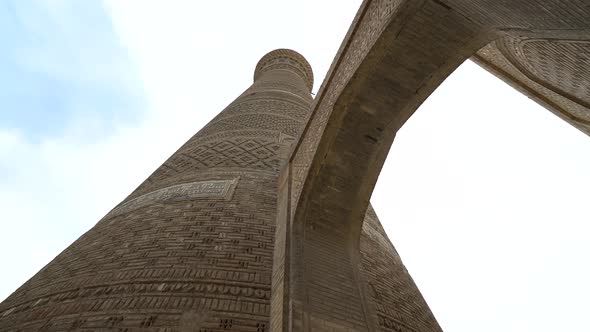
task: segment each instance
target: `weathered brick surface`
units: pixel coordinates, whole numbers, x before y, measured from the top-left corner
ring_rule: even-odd
[[[286,226],[276,223],[278,180],[279,172],[308,117],[311,99],[309,93],[313,81],[309,64],[293,51],[277,50],[264,57],[257,67],[254,84],[184,145],[128,197],[0,305],[0,331],[65,331],[69,330],[164,331],[270,331],[272,283],[283,279],[272,275],[276,228]],[[402,310],[412,310],[411,315],[426,315],[425,324],[434,321],[391,245],[371,207],[361,237],[363,279],[374,303],[374,313],[385,331],[396,331],[389,327],[405,323]],[[342,301],[339,316],[344,321],[353,322],[364,314]],[[334,294],[359,291],[344,281],[331,279]],[[351,330],[346,325],[309,317],[325,330]],[[331,261],[329,255],[318,251],[317,258],[326,260],[323,269],[338,268],[339,261]],[[392,292],[409,296],[413,302],[408,305]],[[327,237],[317,241],[330,242]],[[285,237],[276,239],[282,244]]]
[[[293,51],[277,50],[264,57],[256,70],[256,82],[172,156],[126,199],[0,305],[0,331],[64,331],[68,330],[163,331],[268,331],[273,243],[275,229],[278,171],[286,159],[290,146],[308,117],[312,79],[311,69],[305,60]]]
[[[301,55],[289,50],[276,50],[264,56],[256,67],[254,84],[176,152],[141,185],[91,229],[0,304],[0,331],[116,330],[121,331],[281,331],[441,331],[367,201],[396,132],[424,100],[461,62],[472,56],[479,63],[583,131],[590,133],[589,63],[590,9],[586,0],[507,1],[481,0],[365,0],[355,19],[313,104],[310,95],[313,79],[310,66]]]
[[[282,186],[279,196],[288,195],[291,199],[279,205],[278,216],[291,227],[285,242],[285,255],[275,255],[275,263],[283,257],[286,268],[283,288],[289,287],[288,309],[272,325],[294,330],[322,329],[333,330],[397,330],[436,331],[440,329],[429,312],[424,302],[418,299],[411,283],[402,282],[406,276],[392,263],[390,269],[368,268],[364,272],[359,267],[358,242],[367,223],[365,215],[372,190],[396,133],[425,99],[464,61],[473,56],[487,68],[582,130],[588,132],[590,115],[588,104],[589,66],[590,7],[585,0],[532,2],[524,0],[501,2],[490,0],[365,0],[362,5],[312,105],[312,115],[289,161],[287,185]],[[398,288],[383,300],[395,311],[378,308],[377,319],[373,314],[375,300],[363,284],[363,272],[369,277],[375,272],[390,283],[380,290]],[[372,262],[364,250],[378,251],[374,243],[364,244],[363,262],[387,266],[387,257],[374,256]]]

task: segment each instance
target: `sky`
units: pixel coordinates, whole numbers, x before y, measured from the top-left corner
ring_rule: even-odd
[[[251,84],[255,65],[266,52],[278,48],[292,48],[305,56],[314,68],[316,92],[360,4],[360,0],[287,1],[118,1],[0,0],[0,177],[0,265],[3,271],[0,281],[0,300],[6,297],[88,229],[135,188],[173,152]],[[423,104],[398,133],[371,199],[390,237],[444,331],[590,331],[587,315],[590,305],[589,225],[586,209],[590,184],[590,138],[468,60],[460,67]]]

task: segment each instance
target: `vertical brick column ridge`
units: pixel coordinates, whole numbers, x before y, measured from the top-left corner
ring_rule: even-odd
[[[296,52],[282,49],[271,52],[263,57],[256,68],[254,83],[176,152],[130,195],[88,231],[0,304],[0,331],[67,331],[71,330],[154,331],[245,331],[268,332],[272,265],[277,201],[277,179],[279,170],[286,161],[290,145],[297,140],[309,114],[313,77],[309,63]]]

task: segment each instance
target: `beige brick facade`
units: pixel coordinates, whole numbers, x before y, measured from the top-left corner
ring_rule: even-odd
[[[590,7],[586,0],[505,1],[479,0],[366,0],[362,5],[316,97],[312,100],[313,73],[307,61],[295,51],[280,49],[266,54],[256,66],[252,85],[158,168],[150,177],[92,228],[0,304],[0,331],[257,331],[441,331],[436,321],[389,240],[368,200],[397,131],[439,84],[466,59],[472,59],[582,131],[590,134]]]

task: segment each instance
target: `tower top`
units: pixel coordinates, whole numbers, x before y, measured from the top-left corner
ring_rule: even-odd
[[[297,73],[305,82],[310,92],[313,87],[313,74],[311,66],[303,56],[297,52],[289,49],[276,49],[268,53],[261,58],[256,66],[254,77],[254,82],[265,72],[278,69],[291,71]]]

